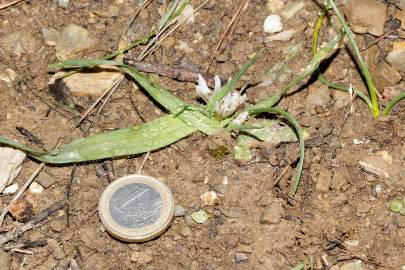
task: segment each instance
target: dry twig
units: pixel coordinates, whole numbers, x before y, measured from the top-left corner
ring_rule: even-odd
[[[124,58],[123,60],[125,64],[130,65],[134,67],[138,70],[142,72],[154,73],[160,75],[171,78],[181,81],[186,82],[191,82],[195,83],[198,78],[197,74],[201,74],[204,78],[206,80],[207,84],[210,88],[214,88],[215,83],[214,80],[213,75],[195,71],[178,66],[169,66],[165,65],[148,63],[143,61],[139,61],[134,59]],[[226,84],[226,81],[221,79],[222,84]]]
[[[6,233],[2,235],[0,235],[0,246],[2,246],[6,243],[20,236],[27,231],[34,228],[40,223],[45,220],[48,216],[55,214],[56,212],[64,207],[66,201],[62,201],[57,203],[46,209],[41,212],[32,219],[19,227],[14,231],[9,231]]]
[[[215,58],[219,51],[223,43],[227,36],[229,36],[232,32],[230,31],[236,19],[247,5],[249,1],[250,0],[241,0],[240,4],[238,8],[232,18],[227,27],[221,36],[220,40],[216,46],[213,54],[209,62],[208,69],[207,67],[207,72],[208,72],[211,66],[211,64]]]
[[[0,4],[0,10],[15,4],[23,0],[12,0],[7,2],[1,3]]]

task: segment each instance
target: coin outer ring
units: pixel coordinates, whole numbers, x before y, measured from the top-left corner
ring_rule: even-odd
[[[174,215],[174,200],[171,192],[167,185],[155,178],[147,175],[131,174],[133,175],[128,175],[115,180],[105,189],[101,195],[99,202],[99,216],[107,231],[115,237],[123,241],[130,242],[144,242],[152,239],[158,236],[169,227]],[[109,203],[114,193],[123,186],[136,183],[141,183],[149,186],[156,190],[160,195],[163,203],[163,210],[161,216],[153,223],[145,227],[130,229],[132,228],[123,227],[114,220],[109,209]]]

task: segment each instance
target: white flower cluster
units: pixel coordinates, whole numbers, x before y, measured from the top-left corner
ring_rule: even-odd
[[[215,106],[215,111],[218,116],[222,119],[226,118],[234,113],[238,107],[244,103],[246,99],[246,94],[241,95],[240,91],[231,91],[219,102]],[[221,89],[221,81],[219,77],[215,74],[214,81],[214,90],[209,89],[205,80],[199,73],[198,75],[198,81],[196,86],[196,90],[199,96],[204,99],[205,102],[209,102],[212,97]]]

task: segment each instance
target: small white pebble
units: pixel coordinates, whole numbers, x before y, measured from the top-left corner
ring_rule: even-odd
[[[280,16],[276,15],[270,15],[265,18],[263,27],[265,32],[268,33],[274,33],[281,32],[283,29],[283,27]]]
[[[69,4],[69,0],[58,0],[57,2],[59,7],[63,8],[67,8]]]
[[[44,189],[41,185],[36,182],[34,182],[30,185],[29,190],[30,192],[36,194],[42,193]]]
[[[9,186],[8,186],[4,189],[3,194],[12,194],[16,192],[17,192],[17,191],[19,188],[18,184],[16,183],[14,184],[13,184]]]
[[[223,183],[223,185],[228,185],[229,183],[229,181],[227,176],[224,176]]]
[[[209,192],[205,192],[202,196],[201,194],[200,198],[204,206],[211,206],[217,204],[218,200],[218,197],[215,191],[207,191]]]

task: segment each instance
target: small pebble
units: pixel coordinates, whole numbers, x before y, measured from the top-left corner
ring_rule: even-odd
[[[39,184],[36,182],[34,182],[30,185],[29,190],[30,192],[35,194],[39,194],[43,192],[44,191],[44,187],[43,187]]]
[[[54,177],[52,177],[48,174],[44,172],[40,172],[36,179],[36,183],[37,181],[42,187],[47,188],[54,184],[56,181]]]
[[[65,8],[67,8],[69,4],[69,0],[58,0],[57,3],[59,7],[67,9]]]
[[[16,183],[14,184],[13,184],[9,186],[8,186],[4,189],[3,194],[12,194],[16,192],[17,192],[19,187],[17,183]]]
[[[131,262],[137,262],[140,254],[138,251],[136,251],[132,253],[130,259]]]
[[[281,205],[278,201],[273,201],[268,208],[265,208],[262,212],[260,218],[260,223],[263,224],[276,224],[280,223],[282,217],[283,209]]]
[[[240,263],[244,263],[248,262],[248,258],[247,254],[243,253],[236,253],[235,256],[235,261],[238,265]]]
[[[382,191],[382,185],[380,184],[375,184],[377,185],[373,185],[371,191],[371,192],[373,196],[373,197],[378,198]]]
[[[190,227],[189,226],[185,226],[181,229],[180,233],[182,236],[186,238],[194,236],[193,235],[193,233]]]
[[[215,205],[217,204],[219,199],[215,191],[208,191],[201,195],[200,198],[204,206],[210,206]]]
[[[282,32],[281,32],[271,36],[265,38],[264,42],[282,41],[288,41],[292,39],[295,35],[298,32],[295,30],[287,30]]]
[[[265,32],[268,33],[274,33],[281,32],[283,29],[283,27],[280,16],[276,15],[271,15],[266,17],[264,23],[263,27]]]
[[[175,206],[174,215],[176,217],[180,217],[185,216],[187,211],[186,210],[183,206],[179,205],[177,205]]]
[[[152,261],[153,257],[152,256],[152,251],[150,250],[143,250],[145,251],[141,251],[138,257],[138,263],[141,264],[146,264]]]

